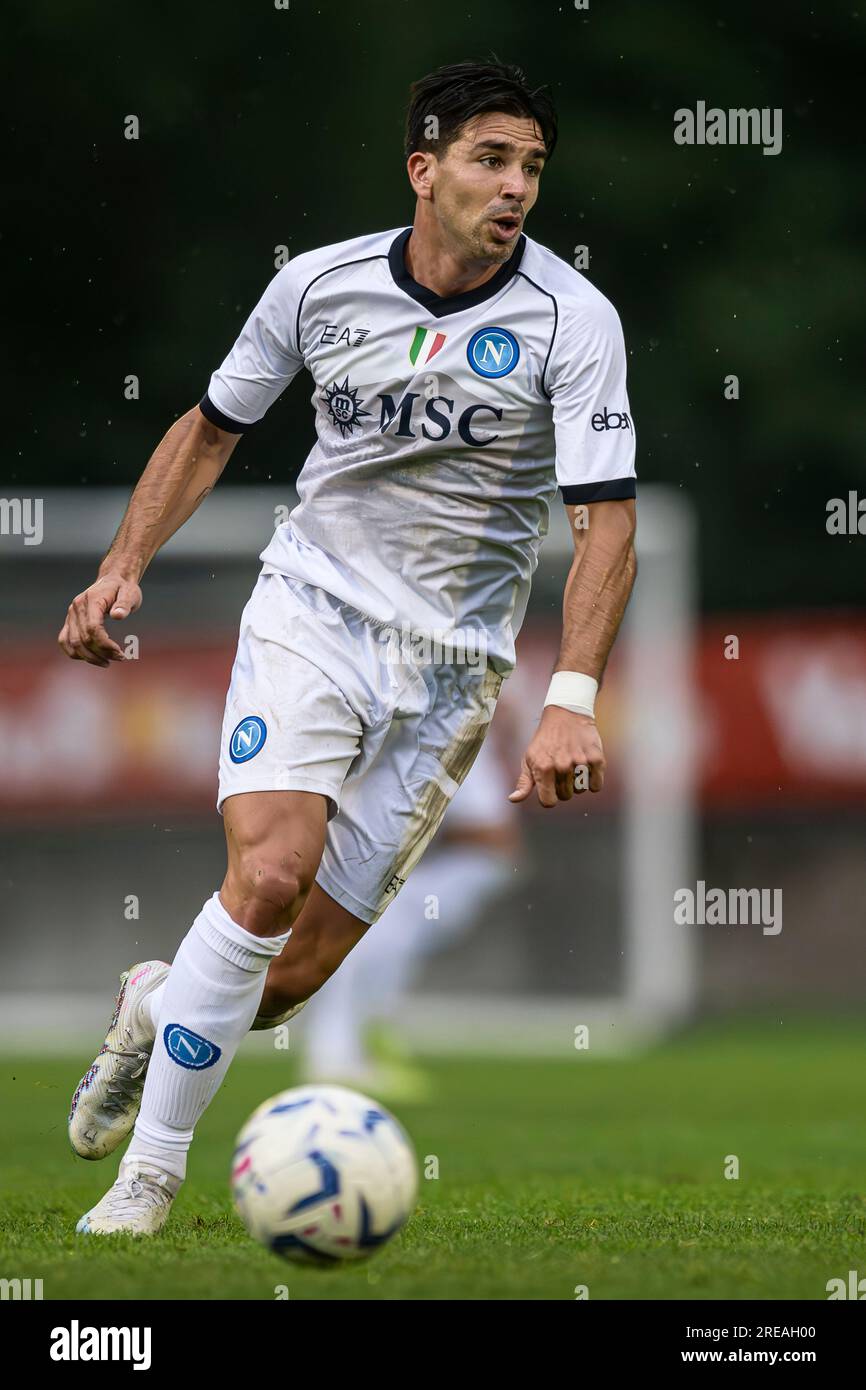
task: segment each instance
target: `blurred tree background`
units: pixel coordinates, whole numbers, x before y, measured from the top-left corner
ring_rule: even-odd
[[[17,0],[7,8],[7,224],[5,250],[7,434],[3,489],[32,495],[45,485],[134,484],[153,446],[174,418],[196,402],[273,271],[276,245],[302,250],[413,220],[400,140],[409,81],[444,62],[490,54],[523,64],[532,82],[552,85],[562,131],[527,232],[570,262],[579,243],[590,247],[589,275],[621,313],[630,353],[630,395],[638,429],[639,477],[683,488],[700,509],[702,598],[706,607],[861,602],[864,537],[829,537],[825,529],[827,499],[866,488],[862,441],[863,222],[861,122],[853,107],[865,71],[864,19],[847,4],[597,0],[581,11],[571,1],[526,0],[293,0],[282,10],[271,1],[110,6],[91,0]],[[221,487],[295,478],[314,436],[306,377],[300,378],[234,456]],[[777,157],[750,146],[677,146],[672,113],[700,100],[710,106],[783,108],[784,140]],[[140,377],[141,400],[124,399],[124,377]],[[724,399],[724,377],[739,376],[740,400]],[[128,114],[140,119],[140,139],[123,138]]]

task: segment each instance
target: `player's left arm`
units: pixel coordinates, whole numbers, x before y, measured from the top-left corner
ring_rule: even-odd
[[[588,789],[596,793],[603,786],[605,767],[603,746],[593,713],[594,699],[634,583],[637,567],[634,545],[636,514],[634,497],[567,507],[576,549],[564,591],[562,639],[550,691],[538,727],[526,751],[512,801],[523,801],[535,786],[540,803],[548,808],[586,788],[579,782],[575,786],[575,768],[588,768]]]
[[[525,753],[512,801],[524,801],[535,787],[541,805],[549,808],[583,790],[601,791],[605,770],[604,752],[594,716],[594,699],[635,580],[635,431],[626,389],[626,353],[621,325],[613,306],[599,294],[582,292],[564,299],[549,354],[549,369],[543,383],[551,401],[556,442],[556,477],[570,518],[575,553],[564,591],[562,642],[539,725]]]

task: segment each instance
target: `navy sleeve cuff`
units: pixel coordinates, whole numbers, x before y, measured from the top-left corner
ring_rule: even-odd
[[[207,393],[199,403],[199,409],[208,421],[222,430],[235,434],[242,434],[252,428],[254,424],[247,424],[238,422],[225,415],[215,406]]]
[[[562,501],[569,505],[601,501],[628,499],[636,497],[636,480],[634,476],[574,485],[561,485]]]

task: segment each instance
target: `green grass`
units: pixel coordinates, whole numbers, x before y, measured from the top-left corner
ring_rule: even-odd
[[[0,1101],[3,1117],[0,1276],[43,1278],[45,1298],[274,1298],[277,1285],[287,1285],[291,1299],[573,1299],[575,1285],[587,1285],[591,1299],[824,1299],[826,1280],[856,1268],[866,1276],[866,1130],[863,1121],[866,1026],[856,1021],[803,1019],[795,1024],[754,1021],[704,1026],[634,1060],[601,1060],[577,1051],[561,1061],[430,1060],[436,1092],[431,1104],[397,1107],[421,1157],[438,1156],[439,1178],[422,1182],[418,1208],[406,1230],[368,1264],[315,1271],[283,1263],[249,1241],[230,1205],[227,1176],[233,1138],[253,1106],[295,1080],[285,1055],[240,1057],[199,1129],[173,1219],[161,1237],[146,1243],[119,1236],[108,1242],[74,1236],[74,1222],[114,1177],[115,1163],[86,1164],[68,1151],[64,1124],[69,1096],[86,1060],[0,1059]],[[739,1156],[740,1179],[724,1179],[725,1156]]]

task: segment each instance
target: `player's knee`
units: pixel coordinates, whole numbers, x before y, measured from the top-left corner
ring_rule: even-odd
[[[234,887],[241,901],[241,926],[257,936],[279,935],[290,927],[300,911],[313,882],[313,873],[300,865],[286,864],[286,856],[275,857],[266,854],[250,852],[242,856],[235,878]]]

